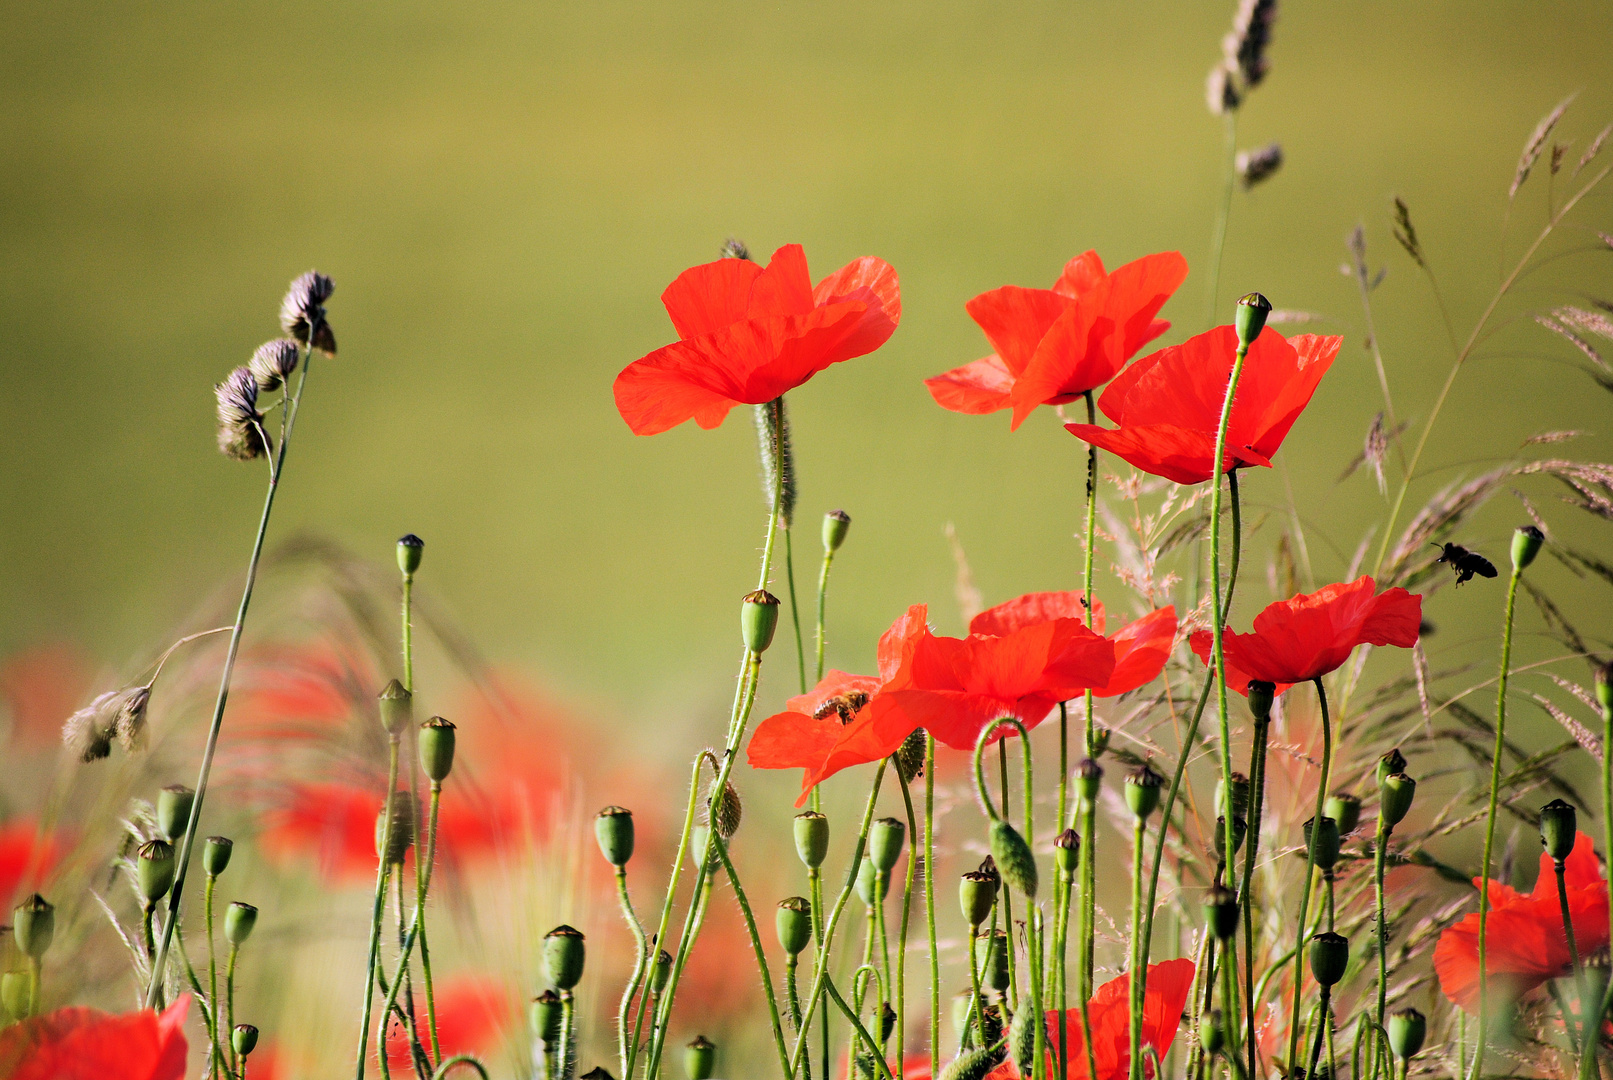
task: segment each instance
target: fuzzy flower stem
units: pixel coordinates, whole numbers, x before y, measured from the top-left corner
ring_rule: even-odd
[[[905,1034],[906,1016],[905,975],[907,948],[916,865],[913,852],[909,849],[902,897],[901,918],[899,923],[895,975],[895,1009],[898,1017],[896,1025],[897,1050],[896,1061],[905,1061]],[[905,808],[910,841],[918,835],[915,810],[908,782],[897,769],[897,774]],[[926,862],[926,875],[930,868]]]
[[[628,1017],[646,971],[649,953],[646,935],[633,907],[627,885],[626,864],[616,867],[615,873],[618,897],[624,918],[634,939],[635,947],[634,967],[618,1009],[618,1050],[620,1067],[624,1080],[631,1077],[636,1046],[629,1048]]]
[[[825,668],[825,624],[827,590],[830,572],[835,553],[833,549],[826,547],[820,571],[817,593],[815,646],[816,656],[816,680],[822,680]]]
[[[560,1071],[562,1080],[570,1080],[574,1072],[574,1061],[576,1056],[575,1009],[574,992],[568,988],[560,991],[562,1014],[559,1055]]]
[[[702,751],[695,759],[692,771],[686,814],[675,855],[670,878],[656,932],[652,940],[658,950],[665,940],[681,874],[684,857],[689,848],[692,829],[697,809],[701,768],[706,752]],[[656,1018],[652,1025],[650,1040],[653,1049],[659,1031],[661,994],[654,994],[651,1011]],[[641,1006],[635,1025],[633,1048],[635,1053],[638,1045],[646,1010]],[[749,655],[747,654],[745,672],[749,671]],[[631,1080],[630,1076],[624,1076],[623,1080]],[[744,693],[741,685],[739,693]]]
[[[714,837],[713,844],[735,893],[761,976],[765,997],[769,1010],[772,1031],[784,1080],[789,1080],[790,1066],[789,1057],[765,952],[748,899],[727,850],[727,844],[719,837]]]
[[[1316,844],[1307,842],[1306,868],[1301,884],[1296,943],[1293,954],[1293,999],[1287,1060],[1293,1062],[1298,1049],[1299,1025],[1303,987],[1304,947],[1306,936],[1306,922],[1315,866]],[[1323,749],[1314,816],[1314,820],[1319,823],[1323,819],[1328,788],[1332,749],[1332,734],[1326,694],[1322,679],[1318,677],[1313,680],[1318,694],[1323,741]]]
[[[1248,1053],[1247,1076],[1260,1077],[1258,1037],[1256,1030],[1257,1003],[1254,994],[1254,950],[1251,945],[1254,940],[1252,888],[1262,819],[1270,721],[1269,714],[1263,718],[1256,717],[1251,748],[1250,785],[1250,810],[1246,830],[1244,871],[1239,893],[1245,933],[1246,1046]]]
[[[382,835],[369,938],[367,970],[355,1080],[362,1080],[366,1067],[369,1028],[373,1012],[375,985],[380,959],[380,943],[389,869],[385,854],[390,851],[393,823],[393,802],[399,766],[400,739],[394,735],[389,740],[389,760],[386,795],[383,813]],[[380,1049],[381,1067],[384,1076],[386,1072],[384,1045]],[[382,1018],[383,1025],[387,1014],[383,1011]]]
[[[935,768],[935,737],[926,731],[925,761],[924,860],[925,871],[924,881],[927,941],[929,952],[930,980],[930,1041],[931,1077],[938,1076],[940,1035],[940,981],[934,882]],[[978,1003],[978,984],[975,985],[976,1000]]]
[[[441,782],[433,781],[430,787],[429,837],[426,855],[425,887],[429,889],[434,867],[441,789]],[[402,942],[400,968],[407,963],[417,936],[424,933],[422,908],[417,905],[409,929]],[[403,986],[401,979],[388,986],[378,969],[377,976],[386,994],[382,1015],[386,1016],[394,1010],[399,989]],[[429,986],[430,971],[428,962],[423,955],[423,965]]]
[[[441,1053],[436,1016],[433,979],[424,910],[426,899],[429,870],[426,859],[417,857],[415,861],[416,901],[410,936],[418,935],[429,1034],[433,1059],[441,1061]],[[412,592],[414,573],[405,571],[402,578],[401,637],[405,689],[414,694],[412,634]],[[420,812],[418,752],[411,750],[412,807],[415,815],[414,827],[416,838],[424,834]],[[436,812],[436,798],[441,787],[434,781],[432,787],[432,814]],[[405,951],[399,965],[407,972],[409,953]],[[400,874],[399,904],[402,903]]]
[[[460,1054],[448,1058],[441,1062],[433,1073],[431,1080],[443,1080],[451,1070],[457,1067],[464,1067],[472,1069],[481,1076],[483,1080],[489,1080],[489,1074],[481,1062],[473,1056],[468,1054]]]
[[[800,692],[804,694],[808,691],[805,662],[804,641],[802,634],[800,615],[797,599],[793,561],[792,529],[787,525],[784,529],[786,575],[797,654]]]
[[[219,1058],[220,1035],[216,1005],[218,998],[218,988],[214,925],[214,895],[217,877],[213,874],[208,874],[204,886],[205,927],[207,936],[209,985],[208,1000],[210,1011],[209,1034],[211,1043],[209,1051],[209,1077],[216,1077],[220,1063]]]
[[[1090,1010],[1090,999],[1093,994],[1095,942],[1095,867],[1096,801],[1082,800],[1082,844],[1079,856],[1078,875],[1082,883],[1079,974],[1077,997],[1079,1014],[1088,1066],[1088,1078],[1097,1076]],[[1089,753],[1092,745],[1091,714],[1089,706],[1087,744]]]
[[[1143,856],[1146,834],[1146,818],[1135,814],[1133,824],[1133,850],[1131,884],[1131,924],[1130,928],[1131,954],[1128,965],[1130,1080],[1143,1080],[1143,1058],[1141,1042],[1143,1005],[1146,986],[1143,975],[1146,970],[1148,954],[1142,950],[1143,868]],[[1161,831],[1166,831],[1162,824]]]
[[[893,1080],[890,1070],[877,1043],[855,1012],[849,1007],[826,974],[823,978],[823,986],[832,1000],[842,1012],[867,1047],[882,1080]]]
[[[1002,909],[1004,925],[1010,929],[1009,946],[1006,951],[1009,981],[1007,1001],[1010,1011],[1019,1009],[1019,988],[1016,956],[1011,929],[1014,925],[1011,890],[1004,889],[999,891],[999,903]],[[1002,815],[1004,819],[1009,819],[1009,787],[1007,749],[1005,740],[998,740],[998,754],[1001,784]],[[1027,799],[1030,793],[1029,777],[1027,775],[1026,789]],[[1026,835],[1029,836],[1028,817]]]
[[[1566,891],[1564,859],[1554,859],[1554,868],[1562,920],[1571,960],[1571,967],[1580,996],[1580,1009],[1582,1013],[1588,1008],[1588,1002],[1583,982],[1583,977],[1574,929]],[[1588,1030],[1582,1023],[1581,1046],[1585,1045],[1584,1040]],[[1567,1017],[1565,1013],[1565,1026],[1569,1026]]]
[[[226,1029],[233,1033],[235,1026],[234,999],[234,983],[235,969],[240,946],[232,943],[227,959],[226,976]],[[232,1041],[230,1052],[232,1071],[239,1073],[241,1060],[234,1050]]]
[[[1582,1008],[1582,1024],[1584,1032],[1584,1045],[1579,1064],[1578,1080],[1591,1080],[1599,1075],[1597,1040],[1590,1034],[1599,1028],[1613,1002],[1613,980],[1610,980],[1594,1008],[1587,1002]],[[1603,814],[1605,851],[1613,851],[1613,755],[1604,752],[1601,764],[1601,792],[1603,800]],[[1603,728],[1601,746],[1606,747],[1613,746],[1613,708],[1602,707]],[[1613,874],[1609,874],[1607,882],[1610,905],[1613,905]]]

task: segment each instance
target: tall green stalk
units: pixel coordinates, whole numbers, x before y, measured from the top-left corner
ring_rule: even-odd
[[[1143,855],[1146,833],[1146,819],[1138,813],[1133,820],[1133,850],[1131,884],[1131,954],[1128,965],[1129,1019],[1129,1075],[1132,1080],[1143,1080],[1143,1058],[1141,1046],[1143,1005],[1145,1000],[1147,955],[1142,949],[1143,867]]]
[[[1258,1039],[1256,1030],[1257,1002],[1255,998],[1253,907],[1252,888],[1263,813],[1263,799],[1269,736],[1270,718],[1269,710],[1262,714],[1256,714],[1251,749],[1249,816],[1246,829],[1244,871],[1239,893],[1245,936],[1246,1043],[1248,1058],[1246,1075],[1252,1078],[1260,1076]]]
[[[1294,953],[1293,988],[1293,999],[1287,1060],[1291,1064],[1294,1060],[1298,1045],[1305,953],[1306,922],[1315,864],[1316,845],[1308,842],[1306,868],[1302,883]],[[1332,749],[1331,726],[1325,689],[1321,677],[1313,680],[1318,694],[1323,741],[1321,771],[1313,820],[1320,822],[1323,816],[1328,788]]]
[[[208,946],[208,964],[209,986],[208,996],[210,1039],[209,1056],[209,1077],[216,1077],[220,1063],[219,1058],[220,1038],[217,1007],[218,999],[218,989],[214,921],[214,897],[217,875],[208,873],[204,885],[205,926]]]
[[[386,794],[384,805],[377,878],[373,901],[360,1035],[354,1080],[362,1080],[366,1067],[369,1029],[372,1017],[376,978],[380,959],[380,944],[389,869],[387,860],[392,844],[391,838],[394,824],[393,807],[399,765],[400,739],[396,733],[389,737],[389,758]],[[401,972],[394,982],[394,987],[401,982]],[[384,1063],[384,1044],[380,1049]]]
[[[1392,830],[1380,808],[1374,845],[1374,895],[1378,950],[1378,983],[1376,997],[1376,1022],[1380,1028],[1385,1024],[1385,1018],[1388,970],[1387,965],[1387,939],[1384,884],[1388,843]]]
[[[1579,1065],[1579,1080],[1590,1080],[1599,1074],[1598,1064],[1600,1037],[1592,1034],[1598,1031],[1613,999],[1613,979],[1610,980],[1593,1012],[1588,1001],[1582,1008],[1584,1025],[1586,1032]],[[1601,763],[1601,792],[1603,801],[1604,851],[1613,852],[1613,755],[1604,750]],[[1603,718],[1602,748],[1613,747],[1613,688],[1609,681],[1613,676],[1613,664],[1599,669],[1596,687]],[[1609,874],[1607,880],[1610,908],[1613,912],[1613,874]]]
[[[935,737],[926,731],[925,753],[924,840],[924,883],[927,939],[930,971],[930,1043],[931,1077],[939,1076],[940,1014],[939,962],[935,900],[934,828],[935,820]],[[972,938],[969,946],[972,957],[973,945]]]
[[[765,952],[747,896],[728,853],[726,842],[713,831],[713,842],[741,910],[744,922],[761,976],[774,1039],[784,1080],[789,1080],[791,1072],[789,1058]]]
[[[634,999],[644,981],[649,957],[649,949],[646,935],[633,907],[627,884],[626,867],[625,863],[616,866],[615,873],[619,903],[635,944],[635,957],[633,970],[618,1009],[618,1049],[619,1063],[624,1080],[631,1078],[636,1045],[630,1049],[628,1019]]]
[[[424,832],[419,786],[418,754],[411,752],[411,790],[417,853],[415,861],[415,912],[412,920],[416,927],[419,946],[432,1058],[439,1062],[442,1057],[437,1027],[433,981],[425,915],[427,868],[423,857],[424,845],[419,842]],[[414,695],[412,633],[412,593],[414,571],[405,570],[402,576],[401,633],[405,690]],[[407,975],[410,954],[405,950],[399,963],[400,971]],[[433,800],[436,793],[436,785],[433,785]]]
[[[1585,1014],[1589,1007],[1575,934],[1566,890],[1565,875],[1565,863],[1563,859],[1554,859],[1554,871],[1559,899],[1561,918],[1569,950],[1572,970],[1576,987],[1579,993],[1581,1014]],[[1582,1021],[1580,1046],[1582,1054],[1586,1046],[1585,1040],[1591,1031]],[[1572,1042],[1571,1025],[1565,1011],[1565,1026],[1569,1028],[1569,1037]]]

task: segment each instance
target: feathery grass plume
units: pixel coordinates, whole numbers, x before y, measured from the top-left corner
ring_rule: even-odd
[[[1259,84],[1269,72],[1270,63],[1266,56],[1277,15],[1277,0],[1241,0],[1233,21],[1233,30],[1223,39],[1223,48],[1227,61],[1235,64],[1242,77],[1246,92]]]
[[[1364,460],[1372,467],[1380,495],[1385,495],[1387,491],[1384,464],[1388,447],[1388,441],[1384,426],[1384,412],[1380,410],[1375,417],[1366,437],[1363,450]]]
[[[1279,143],[1273,142],[1263,147],[1250,151],[1239,151],[1235,158],[1235,169],[1244,190],[1247,191],[1275,174],[1283,164],[1283,152]]]
[[[1520,449],[1531,445],[1548,444],[1570,441],[1584,434],[1581,430],[1562,430],[1542,432],[1528,438],[1521,444]]]
[[[267,436],[260,425],[264,415],[255,408],[259,385],[257,379],[248,366],[235,368],[215,389],[218,425],[218,444],[221,452],[236,460],[252,460],[269,451]]]
[[[1421,269],[1427,267],[1417,235],[1409,215],[1409,208],[1403,199],[1397,196],[1394,198],[1395,210],[1395,224],[1393,228],[1393,235]]]
[[[132,688],[124,693],[114,721],[114,730],[116,737],[126,752],[133,752],[144,748],[146,743],[146,716],[151,694],[150,685],[143,685]]]
[[[323,304],[334,293],[333,279],[310,269],[291,283],[281,305],[280,320],[283,331],[305,345],[310,345],[330,356],[336,355],[336,343],[333,332],[326,321]]]
[[[1547,315],[1536,315],[1535,320],[1538,324],[1562,337],[1573,345],[1584,355],[1604,371],[1613,373],[1613,368],[1601,357],[1600,352],[1571,327]]]
[[[249,361],[248,366],[256,379],[259,390],[264,392],[276,390],[295,370],[299,362],[300,352],[297,341],[289,338],[278,338],[262,344],[254,353]]]
[[[98,696],[88,705],[72,714],[64,723],[62,733],[64,745],[83,763],[105,758],[109,755],[116,728],[116,718],[121,709],[123,692],[109,691]]]
[[[1601,337],[1608,340],[1613,340],[1613,320],[1603,313],[1569,305],[1563,305],[1553,310],[1552,314],[1561,322],[1582,332]]]
[[[1514,178],[1509,190],[1509,199],[1515,196],[1538,160],[1552,131],[1577,95],[1577,91],[1564,99],[1541,120],[1525,144]]]
[[[1613,124],[1609,124],[1598,133],[1578,162],[1572,176],[1576,176],[1581,171],[1598,155],[1609,135],[1613,133]]]

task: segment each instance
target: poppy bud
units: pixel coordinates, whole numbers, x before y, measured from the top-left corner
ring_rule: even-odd
[[[412,695],[398,680],[392,679],[378,696],[381,723],[388,734],[396,739],[412,720]]]
[[[758,589],[746,595],[742,601],[741,622],[742,638],[745,648],[752,653],[759,654],[766,651],[773,638],[779,614],[779,600],[764,590]]]
[[[711,843],[711,835],[709,827],[705,825],[697,825],[692,830],[689,850],[692,858],[699,859],[706,856],[706,870],[714,873],[722,866],[722,856],[716,846]],[[709,844],[709,857],[707,854]]]
[[[851,518],[842,508],[828,512],[825,516],[822,531],[823,546],[827,552],[835,552],[843,543],[849,530]]]
[[[893,756],[893,760],[901,780],[905,783],[910,783],[916,778],[922,776],[928,741],[927,733],[922,729],[915,729],[904,740]]]
[[[999,930],[994,933],[981,934],[975,938],[976,960],[980,970],[982,984],[1001,993],[1009,986],[1009,977],[1006,932]]]
[[[905,839],[906,827],[902,821],[888,817],[874,821],[871,828],[868,847],[869,858],[877,869],[887,873],[894,868],[900,857]]]
[[[224,920],[224,936],[229,943],[236,946],[243,945],[250,937],[255,927],[258,915],[258,908],[250,904],[237,901],[230,904],[226,910]]]
[[[1214,844],[1217,855],[1220,860],[1225,861],[1226,857],[1225,848],[1225,817],[1218,817],[1214,833]],[[1248,826],[1242,817],[1234,817],[1233,825],[1234,856],[1240,850],[1245,838]]]
[[[888,895],[890,887],[890,875],[879,875],[872,861],[865,859],[860,863],[855,887],[858,897],[867,906],[871,907],[883,901]]]
[[[1212,1009],[1201,1017],[1199,1031],[1200,1044],[1207,1054],[1214,1055],[1219,1053],[1224,1049],[1225,1043],[1221,1010]]]
[[[1334,819],[1341,837],[1348,835],[1354,831],[1360,821],[1361,801],[1357,796],[1344,792],[1336,792],[1327,798],[1324,808],[1324,816]]]
[[[1074,770],[1074,776],[1077,795],[1083,806],[1089,808],[1095,806],[1098,796],[1104,771],[1094,759],[1089,757],[1083,759]]]
[[[544,992],[532,1000],[529,1009],[529,1020],[532,1036],[548,1046],[553,1046],[559,1039],[563,1021],[562,1002],[553,989]]]
[[[1385,778],[1380,799],[1380,813],[1390,828],[1396,825],[1404,818],[1411,808],[1415,794],[1416,782],[1403,773],[1396,773]]]
[[[978,1049],[962,1053],[941,1071],[939,1080],[983,1080],[997,1064],[994,1054],[990,1050]]]
[[[1595,694],[1605,717],[1613,713],[1613,660],[1597,669],[1594,680]]]
[[[397,865],[402,863],[414,839],[413,803],[411,793],[406,790],[396,790],[391,801],[390,832],[387,831],[388,812],[385,801],[378,812],[375,827],[375,841],[377,856],[390,865]]]
[[[441,783],[450,774],[454,760],[456,744],[456,725],[440,716],[435,716],[420,726],[418,736],[418,746],[422,768],[433,783]]]
[[[811,941],[813,927],[810,900],[797,896],[785,899],[779,903],[776,915],[776,927],[781,946],[788,955],[794,957],[804,950]]]
[[[1074,829],[1066,829],[1055,838],[1055,863],[1067,885],[1073,881],[1078,867],[1081,837]]]
[[[894,1010],[887,1000],[884,1004],[881,1016],[881,1042],[888,1041],[894,1028],[898,1018]]]
[[[962,875],[960,881],[960,906],[966,922],[972,928],[978,928],[988,920],[998,893],[999,880],[995,875],[977,871],[971,871]]]
[[[1330,932],[1322,932],[1312,937],[1309,952],[1310,965],[1313,975],[1321,986],[1330,987],[1339,982],[1344,976],[1349,960],[1349,941],[1341,935]]]
[[[1399,773],[1403,774],[1408,762],[1397,746],[1381,757],[1377,766],[1376,775],[1377,783],[1382,786],[1388,776]]]
[[[1540,809],[1540,833],[1543,846],[1547,854],[1559,864],[1572,852],[1575,843],[1577,830],[1576,811],[1573,806],[1560,799],[1555,799]]]
[[[1163,777],[1146,764],[1127,774],[1124,787],[1126,803],[1138,819],[1145,820],[1158,808]]]
[[[1208,926],[1215,937],[1223,941],[1230,939],[1236,934],[1239,917],[1239,903],[1236,895],[1231,889],[1217,885],[1207,890],[1203,897],[1202,904]]]
[[[1088,756],[1095,759],[1100,758],[1106,752],[1113,734],[1110,729],[1100,725],[1095,728],[1091,739],[1088,744]]]
[[[156,821],[158,830],[170,844],[176,843],[186,831],[195,796],[194,790],[182,784],[173,784],[165,787],[159,792],[156,805]]]
[[[27,1017],[30,1009],[32,993],[31,973],[27,971],[16,971],[0,974],[0,1004],[11,1018],[19,1021]]]
[[[1249,781],[1243,773],[1233,772],[1232,777],[1232,793],[1233,815],[1240,818],[1245,817],[1248,811],[1249,793]],[[1215,805],[1218,815],[1226,815],[1226,793],[1224,781],[1218,780],[1215,793]]]
[[[221,836],[210,836],[205,839],[202,854],[202,862],[205,873],[212,878],[222,874],[229,864],[233,850],[233,841],[229,838]]]
[[[1036,1030],[1033,1021],[1038,1015],[1038,1010],[1028,1007],[1021,1007],[1015,1011],[1011,1021],[1007,1045],[1009,1053],[1021,1077],[1031,1077],[1033,1065],[1035,1061],[1035,1046]]]
[[[550,931],[545,937],[543,943],[543,959],[550,981],[561,990],[571,990],[582,978],[585,961],[585,940],[583,934],[570,926],[563,924]]]
[[[234,1027],[231,1033],[231,1044],[236,1054],[244,1058],[254,1050],[257,1044],[259,1032],[255,1026],[247,1024],[239,1024]]]
[[[39,894],[35,893],[14,910],[13,921],[14,938],[17,946],[22,952],[37,961],[41,959],[52,943],[55,928],[54,907]]]
[[[423,555],[424,542],[417,536],[411,533],[400,538],[397,543],[397,561],[400,571],[407,577],[411,577],[418,569],[421,563]]]
[[[998,819],[992,822],[990,829],[990,848],[999,873],[1005,882],[1028,898],[1034,897],[1038,887],[1038,873],[1035,858],[1024,838],[1006,820]]]
[[[731,781],[725,781],[723,795],[719,798],[714,798],[714,792],[710,786],[707,791],[707,803],[709,820],[715,823],[718,835],[726,841],[735,834],[742,821],[743,809],[739,793]]]
[[[603,855],[607,862],[616,867],[624,867],[633,855],[635,843],[635,829],[631,811],[618,806],[609,806],[597,813],[594,825],[597,840]]]
[[[1259,336],[1273,307],[1266,298],[1257,292],[1252,292],[1237,300],[1234,323],[1240,346],[1245,349]]]
[[[154,904],[169,892],[175,873],[175,859],[173,847],[161,839],[153,839],[141,845],[137,852],[137,883],[140,894],[149,904]]]
[[[702,1035],[698,1035],[685,1047],[684,1060],[684,1067],[689,1080],[710,1080],[714,1073],[716,1046]]]
[[[799,857],[805,866],[812,869],[820,867],[826,858],[829,840],[829,823],[826,816],[816,811],[806,811],[795,816],[793,825],[796,848]]]
[[[653,965],[650,977],[650,987],[652,993],[657,994],[663,992],[669,981],[673,965],[673,957],[663,949],[658,952]]]
[[[1257,721],[1264,722],[1269,720],[1275,698],[1276,684],[1260,680],[1251,680],[1247,685],[1247,702],[1252,715]]]
[[[1515,572],[1520,572],[1531,564],[1537,556],[1545,538],[1541,530],[1534,525],[1518,527],[1514,533],[1511,546],[1511,558]]]
[[[1408,1060],[1419,1052],[1425,1040],[1427,1029],[1426,1019],[1417,1009],[1407,1008],[1395,1012],[1390,1015],[1386,1024],[1388,1038],[1392,1051],[1403,1061]]]
[[[1320,828],[1313,828],[1314,818],[1304,821],[1303,830],[1306,842],[1313,855],[1315,865],[1324,871],[1333,869],[1337,862],[1342,848],[1337,824],[1332,818],[1324,816],[1320,820]]]

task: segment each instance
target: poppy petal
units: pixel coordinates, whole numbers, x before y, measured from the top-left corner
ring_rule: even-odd
[[[996,353],[1010,372],[1017,376],[1024,371],[1043,336],[1071,301],[1049,290],[1031,289],[1018,286],[1004,286],[973,297],[965,306],[969,314],[985,333]]]
[[[852,301],[864,304],[865,310],[858,325],[840,348],[844,354],[836,359],[849,359],[875,351],[894,333],[901,316],[899,280],[894,268],[879,258],[865,256],[854,260],[819,282],[813,291],[813,301],[820,306]]]
[[[746,317],[754,283],[763,272],[762,267],[746,259],[725,258],[688,269],[678,276],[663,293],[661,299],[681,340],[713,332]]]
[[[994,354],[925,380],[925,384],[937,404],[951,411],[973,415],[984,415],[1009,407],[1014,378],[999,356]]]
[[[1158,312],[1185,280],[1188,270],[1187,262],[1181,254],[1173,251],[1148,255],[1119,267],[1108,276],[1109,292],[1108,309],[1117,324],[1119,356],[1122,361],[1168,329],[1170,324],[1154,319]]]
[[[1026,594],[981,612],[970,621],[969,632],[974,635],[1004,636],[1030,625],[1062,618],[1085,620],[1086,612],[1080,591],[1059,591]],[[1101,601],[1095,601],[1093,616],[1093,629],[1101,634],[1104,628],[1104,608]]]
[[[1169,658],[1177,630],[1177,620],[1173,606],[1167,606],[1139,618],[1117,632],[1112,639],[1115,652],[1115,662],[1111,675],[1101,688],[1093,688],[1094,695],[1100,697],[1114,697],[1137,689],[1159,676]]]

